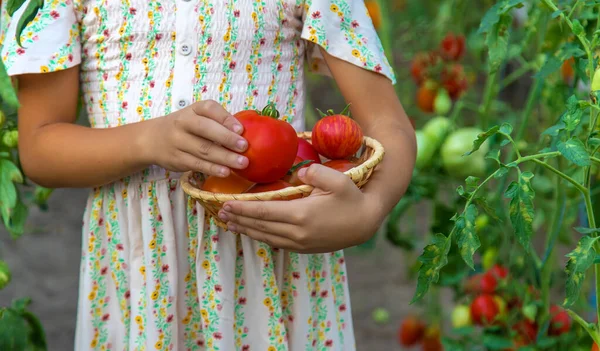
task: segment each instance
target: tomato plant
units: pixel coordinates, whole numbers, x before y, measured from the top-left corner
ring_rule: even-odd
[[[273,182],[284,177],[292,165],[298,151],[298,138],[295,129],[288,123],[279,119],[279,113],[273,104],[268,104],[261,112],[252,110],[240,111],[234,115],[244,127],[242,135],[248,142],[248,149],[241,154],[249,158],[249,164],[246,168],[233,171],[240,176],[254,183],[266,183]]]

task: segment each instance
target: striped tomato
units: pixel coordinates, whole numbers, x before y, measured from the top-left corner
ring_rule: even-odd
[[[363,133],[359,124],[346,115],[349,107],[347,106],[340,114],[336,114],[330,109],[327,116],[321,112],[323,116],[315,125],[312,132],[312,145],[318,153],[329,159],[345,159],[354,155],[361,147],[363,140]]]

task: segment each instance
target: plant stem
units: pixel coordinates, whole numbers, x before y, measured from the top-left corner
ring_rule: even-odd
[[[554,173],[558,175],[572,184],[583,194],[589,196],[589,193],[588,189],[584,187],[572,178],[560,171],[546,163],[537,159],[532,159],[532,161],[540,165]]]
[[[527,63],[526,64],[520,67],[505,78],[501,81],[500,86],[500,90],[504,89],[516,81],[520,78],[526,73],[532,69],[532,65]]]
[[[482,129],[487,131],[489,122],[489,117],[491,106],[495,92],[496,83],[498,71],[489,74],[486,84],[484,92],[484,98],[483,103],[479,110],[481,119],[480,120]]]
[[[587,322],[576,313],[570,309],[566,309],[566,311],[572,319],[576,321],[578,323],[585,329],[595,342],[599,344],[600,346],[600,338],[599,336]]]

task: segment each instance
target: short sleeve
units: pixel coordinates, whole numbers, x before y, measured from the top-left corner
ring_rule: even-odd
[[[309,42],[307,50],[308,67],[310,71],[326,75],[332,75],[321,54],[319,46],[323,48],[331,55],[366,69],[385,75],[395,84],[396,80],[394,72],[386,57],[379,37],[367,10],[364,0],[306,0],[303,16],[303,25],[301,37]]]
[[[27,25],[21,34],[21,47],[17,42],[15,34],[18,22],[30,2],[36,0],[27,0],[10,18],[6,8],[7,1],[3,2],[1,9],[0,40],[2,60],[10,76],[28,73],[43,73],[62,70],[75,66],[81,62],[81,52],[79,30],[79,25],[72,0],[56,1],[46,1],[32,22]]]

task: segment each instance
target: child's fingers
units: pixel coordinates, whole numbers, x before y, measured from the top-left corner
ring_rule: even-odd
[[[197,102],[192,105],[192,109],[196,115],[206,117],[215,121],[224,126],[228,129],[236,133],[241,134],[243,130],[243,127],[235,117],[234,117],[217,102],[213,100],[206,100]]]
[[[295,226],[287,223],[275,222],[254,218],[237,215],[233,213],[222,210],[218,214],[220,219],[226,222],[246,228],[254,229],[259,231],[289,238],[294,231],[297,230]]]
[[[177,164],[182,165],[176,168],[185,170],[189,170],[198,172],[202,173],[206,175],[211,175],[221,177],[225,177],[229,176],[231,171],[228,167],[224,166],[211,162],[205,160],[188,153],[181,152],[176,156],[178,160]]]
[[[187,134],[180,139],[180,150],[192,155],[197,158],[217,164],[237,169],[242,169],[248,166],[249,162],[248,158],[236,153],[208,140],[197,138],[189,134]]]
[[[185,119],[184,126],[185,130],[195,135],[222,145],[231,150],[234,150],[240,152],[244,152],[248,145],[247,141],[240,136],[232,132],[216,121],[209,118],[205,118],[192,115]]]
[[[228,230],[232,232],[245,235],[257,241],[263,242],[271,247],[281,249],[294,251],[298,252],[302,249],[299,244],[296,243],[290,239],[282,236],[279,236],[264,232],[252,228],[248,228],[241,225],[232,223],[228,223]]]

